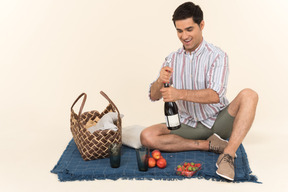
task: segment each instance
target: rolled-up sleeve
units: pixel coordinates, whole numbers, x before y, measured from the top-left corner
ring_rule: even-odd
[[[150,101],[154,102],[160,100],[161,98],[157,100],[152,100],[151,97],[151,88],[153,84],[155,81],[151,83],[150,82],[149,89],[149,96],[148,94]]]
[[[165,61],[162,65],[161,69],[160,70],[156,79],[157,80],[154,80],[151,84],[150,82],[148,95],[150,100],[150,101],[154,102],[160,100],[161,98],[157,100],[152,100],[151,97],[151,89],[152,85],[156,82],[160,75],[160,72],[163,67],[165,63]]]
[[[154,83],[155,83],[160,76],[161,69],[165,66],[167,66],[171,67],[171,60],[172,60],[171,56],[172,58],[171,54],[165,58],[165,60],[162,65],[158,73],[158,75],[156,79],[156,80],[154,80],[151,84],[150,82],[148,95],[150,100],[151,101],[153,101],[152,102],[160,100],[161,98],[157,100],[152,100],[151,98],[151,88]],[[173,83],[171,82],[170,82],[171,85]],[[170,80],[172,81],[172,79]]]
[[[207,74],[207,83],[206,81],[207,88],[209,88],[217,92],[220,98],[226,95],[228,79],[229,72],[228,57],[226,53],[222,55],[217,55],[217,56],[212,63]]]

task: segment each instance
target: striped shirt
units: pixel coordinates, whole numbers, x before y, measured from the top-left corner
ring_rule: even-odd
[[[191,90],[212,89],[218,93],[220,99],[219,103],[213,104],[203,104],[180,100],[176,101],[178,108],[181,123],[187,124],[192,127],[196,127],[199,121],[208,128],[212,127],[217,117],[218,113],[226,107],[229,103],[225,95],[227,88],[229,70],[228,65],[228,58],[227,54],[217,47],[208,43],[204,39],[195,51],[188,53],[181,47],[178,51],[170,53],[161,67],[168,66],[174,69],[170,81],[174,88],[179,89]],[[160,73],[154,82],[150,84],[149,93],[150,101],[151,99],[151,85],[160,77]]]

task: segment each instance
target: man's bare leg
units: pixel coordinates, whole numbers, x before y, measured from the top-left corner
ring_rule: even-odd
[[[143,130],[140,137],[142,145],[149,147],[153,149],[158,149],[164,151],[176,152],[177,151],[198,150],[208,150],[209,148],[209,141],[205,140],[192,140],[183,138],[177,135],[171,134],[170,135],[170,130],[168,130],[165,124],[156,124]]]
[[[255,116],[257,104],[258,102],[258,96],[256,92],[250,89],[243,89],[230,104],[228,108],[228,113],[235,118],[233,125],[233,129],[227,146],[224,150],[224,153],[234,157],[237,150],[240,145],[244,139],[251,127]]]

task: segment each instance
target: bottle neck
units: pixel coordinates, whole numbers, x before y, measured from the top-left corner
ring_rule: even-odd
[[[169,87],[169,83],[164,83],[164,87]]]

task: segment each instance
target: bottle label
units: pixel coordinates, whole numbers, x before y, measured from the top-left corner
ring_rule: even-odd
[[[170,116],[166,116],[166,126],[169,127],[174,127],[180,125],[179,118],[178,114],[177,114]]]

